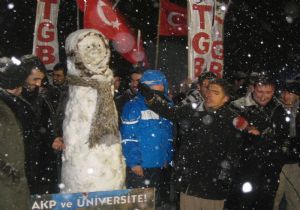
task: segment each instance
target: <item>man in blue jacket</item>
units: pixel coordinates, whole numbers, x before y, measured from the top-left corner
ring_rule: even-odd
[[[149,109],[145,102],[144,96],[139,93],[133,100],[132,100],[125,104],[121,118],[122,121],[121,128],[123,152],[126,159],[127,168],[126,173],[126,184],[127,188],[152,187],[159,188],[159,183],[161,176],[162,169],[168,166],[172,159],[172,148],[173,134],[172,123]],[[140,82],[148,87],[153,91],[169,101],[167,94],[168,88],[166,77],[161,71],[155,70],[148,70],[144,72]]]

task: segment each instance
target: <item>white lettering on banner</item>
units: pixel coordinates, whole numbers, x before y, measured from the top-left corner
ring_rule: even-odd
[[[224,57],[223,52],[223,27],[225,14],[227,5],[217,0],[205,0],[203,1],[189,0],[188,5],[189,38],[189,58],[188,60],[189,78],[194,78],[199,76],[205,71],[210,71],[215,73],[218,77],[222,77],[223,71],[223,61]]]
[[[57,21],[59,8],[60,0],[38,0],[37,3],[36,20],[35,25],[35,29],[33,47],[33,54],[39,57],[45,65],[47,69],[52,69],[55,64],[59,61],[59,51],[57,33]]]
[[[137,189],[131,189],[108,191],[96,192],[84,193],[62,194],[53,194],[37,195],[31,196],[31,210],[39,210],[43,209],[47,210],[54,209],[89,209],[95,207],[99,208],[101,206],[111,206],[106,209],[114,209],[119,208],[124,209],[119,205],[124,205],[131,204],[131,207],[135,209],[140,208],[142,204],[142,206],[148,209],[154,209],[155,202],[154,188],[146,188],[142,189],[141,188]]]
[[[141,111],[141,119],[146,120],[159,119],[159,115],[154,112],[150,110],[144,110],[146,111]]]
[[[56,206],[56,201],[52,200],[48,201],[44,201],[36,202],[38,201],[34,202],[34,203],[32,207],[32,209],[51,209]]]
[[[94,206],[113,205],[121,204],[138,203],[142,203],[147,202],[147,195],[145,194],[141,194],[137,195],[120,196],[106,197],[103,198],[95,197],[79,199],[77,201],[77,207],[85,207]]]

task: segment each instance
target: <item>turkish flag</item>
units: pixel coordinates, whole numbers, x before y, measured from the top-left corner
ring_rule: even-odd
[[[161,0],[160,17],[159,34],[163,36],[186,36],[187,34],[187,9],[176,4],[169,2],[169,0]]]
[[[99,31],[106,37],[110,40],[112,40],[114,48],[128,61],[133,64],[143,63],[144,67],[148,65],[146,56],[141,39],[138,44],[133,32],[127,25],[125,20],[121,14],[116,10],[112,8],[112,3],[108,0],[77,0],[77,4],[80,10],[84,12],[84,28],[88,28],[95,29]]]

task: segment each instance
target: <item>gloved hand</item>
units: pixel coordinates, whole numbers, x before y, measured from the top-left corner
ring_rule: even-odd
[[[140,93],[145,97],[146,101],[147,101],[151,100],[154,96],[154,91],[148,86],[144,84],[140,83],[139,84],[138,88]]]

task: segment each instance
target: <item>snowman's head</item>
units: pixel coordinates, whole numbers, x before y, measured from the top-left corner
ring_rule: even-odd
[[[92,29],[84,29],[73,32],[69,35],[66,40],[66,52],[68,59],[68,73],[72,75],[83,76],[104,75],[108,69],[108,65],[110,57],[110,51],[108,41],[99,31]]]

